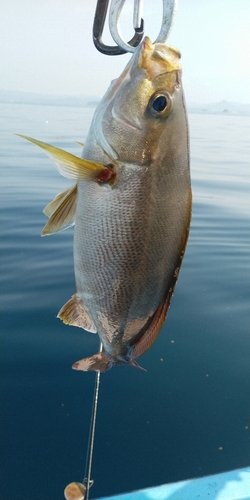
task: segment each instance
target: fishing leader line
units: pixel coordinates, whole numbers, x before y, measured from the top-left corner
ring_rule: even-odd
[[[95,430],[97,410],[98,398],[99,394],[100,378],[100,371],[96,372],[94,391],[93,403],[91,420],[90,427],[89,436],[89,440],[87,454],[86,458],[85,475],[83,482],[86,483],[86,489],[85,500],[88,500],[89,494],[89,488],[93,485],[93,480],[90,479],[91,475],[92,462],[93,458],[94,439],[95,435]],[[103,349],[102,343],[100,343],[99,353],[101,353]]]
[[[71,483],[66,487],[64,491],[64,495],[66,500],[89,500],[89,490],[93,483],[94,482],[91,478],[91,473],[93,457],[94,442],[97,411],[98,399],[99,395],[100,377],[100,371],[97,371],[95,378],[94,392],[92,410],[90,425],[89,434],[88,445],[86,457],[85,473],[83,483],[75,482]],[[100,345],[99,352],[101,353],[103,349],[102,342]]]

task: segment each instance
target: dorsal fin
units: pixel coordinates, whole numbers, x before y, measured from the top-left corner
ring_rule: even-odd
[[[74,294],[70,300],[62,307],[57,316],[59,318],[66,324],[79,327],[84,329],[92,333],[97,333],[97,330],[93,322],[75,294]]]
[[[154,314],[151,322],[147,330],[139,340],[133,347],[131,355],[131,359],[132,361],[136,359],[146,352],[154,343],[158,335],[165,320],[170,303],[178,277],[187,242],[189,232],[191,217],[191,209],[188,215],[188,219],[186,228],[183,234],[183,241],[181,246],[182,250],[180,252],[178,261],[169,286],[162,301]],[[190,189],[189,195],[190,197],[189,202],[191,207],[192,194]]]
[[[54,200],[45,207],[44,212],[47,216],[50,216],[49,220],[43,229],[41,235],[44,236],[66,229],[74,224],[75,215],[77,200],[77,185],[74,186],[57,195]]]
[[[140,339],[134,346],[131,355],[131,359],[134,360],[142,355],[152,346],[156,339],[158,335],[165,320],[168,308],[170,304],[170,300],[172,295],[172,290],[171,288],[168,294],[167,299],[164,299],[155,313],[148,329]]]

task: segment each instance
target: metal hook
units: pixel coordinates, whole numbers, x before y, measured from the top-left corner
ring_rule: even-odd
[[[102,41],[102,35],[106,18],[109,0],[98,0],[94,19],[93,32],[93,40],[94,44],[98,51],[104,54],[109,55],[120,55],[124,54],[128,51],[127,47],[132,47],[134,51],[141,41],[144,35],[144,22],[141,18],[141,23],[139,28],[135,28],[135,33],[132,39],[126,44],[126,48],[124,50],[118,43],[118,46],[111,46],[105,45]]]
[[[112,37],[119,47],[121,47],[124,51],[129,52],[134,52],[135,48],[125,42],[123,39],[120,31],[119,22],[120,17],[123,6],[126,0],[112,0],[111,3],[109,21],[109,26]],[[154,43],[159,42],[165,42],[171,30],[174,18],[177,2],[177,0],[163,0],[163,16],[161,28],[159,33]],[[140,11],[141,5],[141,0],[137,0],[135,3],[134,14],[134,27],[135,25],[135,17],[136,13]]]
[[[130,45],[132,44],[127,44],[123,39],[120,30],[119,22],[122,9],[126,0],[111,0],[110,12],[109,17],[109,27],[111,35],[113,39],[117,44],[120,47],[127,52],[134,52],[136,48]],[[139,17],[138,16],[140,10],[141,0],[137,0],[137,3],[135,0],[134,13],[134,26],[135,24],[135,17]],[[140,28],[134,27],[135,31]]]
[[[176,11],[177,5],[177,1],[179,0],[163,0],[163,15],[161,28],[159,33],[154,43],[162,43],[166,41],[169,35],[172,28]]]

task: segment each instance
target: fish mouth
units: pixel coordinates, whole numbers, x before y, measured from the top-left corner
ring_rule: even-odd
[[[139,53],[138,62],[138,68],[143,68],[147,73],[149,80],[153,81],[156,77],[162,74],[181,70],[181,66],[180,61],[181,55],[180,51],[176,48],[171,46],[160,43],[153,44],[150,39],[146,36],[143,41],[141,45],[141,49]]]
[[[111,112],[112,116],[114,119],[116,121],[126,125],[127,126],[135,130],[140,130],[141,132],[142,128],[139,125],[139,123],[133,122],[129,120],[126,118],[120,116],[113,107]]]

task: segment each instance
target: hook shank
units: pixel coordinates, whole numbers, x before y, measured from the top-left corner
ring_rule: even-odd
[[[130,52],[135,52],[135,47],[130,45],[125,42],[122,36],[119,23],[122,9],[126,0],[111,0],[111,5],[109,17],[109,24],[110,32],[114,40],[120,48],[121,47],[124,51]],[[154,43],[161,43],[165,42],[171,30],[174,18],[174,16],[177,4],[177,0],[163,0],[163,12],[161,28],[159,33]],[[142,0],[134,0],[134,26],[135,30],[143,34],[144,24],[143,20],[141,17],[142,4]],[[139,22],[138,18],[141,19],[141,25],[138,29]]]
[[[108,8],[109,0],[98,0],[94,19],[93,32],[93,40],[94,44],[98,51],[106,55],[120,55],[124,54],[129,50],[125,49],[118,45],[114,46],[109,46],[104,44],[102,40],[102,36],[105,22]],[[126,45],[135,47],[138,46],[142,39],[145,31],[141,30],[135,29],[135,33],[132,39]]]
[[[119,23],[122,9],[126,0],[111,0],[110,12],[109,19],[109,27],[111,35],[113,39],[117,44],[120,47],[126,52],[134,52],[137,45],[131,45],[131,42],[127,43],[123,40],[122,35],[120,31],[120,27]],[[138,26],[138,16],[140,9],[140,0],[135,0],[134,17],[134,21]],[[144,34],[144,22],[142,18],[139,26],[134,29],[139,36],[140,42]]]

